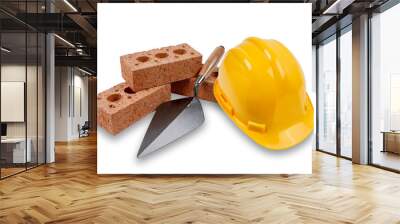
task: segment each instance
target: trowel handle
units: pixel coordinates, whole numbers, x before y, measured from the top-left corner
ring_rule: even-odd
[[[214,70],[215,66],[216,67],[223,55],[225,50],[223,46],[218,46],[220,47],[215,48],[203,66],[200,72],[199,71],[199,75],[195,82],[194,87],[194,95],[197,96],[198,90],[198,88],[204,79],[208,77]]]

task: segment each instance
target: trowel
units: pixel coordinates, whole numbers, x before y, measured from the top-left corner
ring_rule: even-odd
[[[194,97],[187,97],[166,102],[158,106],[147,130],[136,157],[141,158],[151,153],[160,149],[170,143],[180,138],[199,127],[204,121],[204,115],[201,103],[198,97],[198,91],[201,84],[213,71],[224,54],[224,46],[219,46],[211,54],[202,68],[194,84]]]

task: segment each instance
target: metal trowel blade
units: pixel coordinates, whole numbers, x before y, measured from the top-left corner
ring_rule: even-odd
[[[200,126],[204,121],[204,115],[200,101],[195,97],[186,97],[188,98],[183,98],[166,102],[162,104],[157,108],[144,137],[137,155],[138,159],[151,153],[180,138]]]

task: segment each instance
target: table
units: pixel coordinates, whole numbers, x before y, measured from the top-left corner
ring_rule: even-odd
[[[16,164],[21,163],[31,162],[31,147],[32,143],[30,138],[27,138],[26,141],[28,143],[25,152],[25,138],[4,138],[6,139],[1,139],[1,147],[2,152],[1,153],[2,159],[3,159],[8,163],[12,163]]]
[[[383,148],[382,152],[390,152],[398,154],[400,154],[400,131],[384,131],[380,132],[383,133]]]

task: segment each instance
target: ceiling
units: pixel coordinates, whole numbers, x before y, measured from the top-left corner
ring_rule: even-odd
[[[96,42],[97,32],[97,3],[114,2],[112,3],[125,2],[180,2],[178,1],[141,1],[127,0],[123,1],[109,0],[47,0],[47,6],[45,0],[0,0],[0,21],[4,39],[3,43],[4,47],[7,42],[9,47],[16,48],[14,54],[23,53],[25,44],[24,34],[18,34],[25,31],[54,32],[59,36],[55,38],[56,52],[56,61],[59,65],[86,66],[92,70],[96,71],[96,66],[97,46]],[[351,17],[359,13],[379,6],[388,0],[293,0],[289,1],[281,0],[254,0],[253,2],[286,3],[312,3],[313,43],[317,42],[334,32],[338,21],[343,20],[347,15],[351,24]],[[34,45],[29,44],[27,52],[33,52]]]
[[[46,0],[0,0],[0,21],[2,33],[2,45],[12,51],[8,53],[2,52],[2,59],[12,62],[16,62],[24,60],[26,54],[28,60],[35,57],[38,50],[36,40],[31,43],[33,38],[39,33],[48,32],[53,32],[57,34],[55,38],[55,43],[56,65],[80,66],[96,74],[96,59],[97,55],[96,32],[97,23],[96,12],[96,6],[98,1],[88,0],[48,0],[46,5]]]
[[[351,24],[353,17],[356,17],[363,13],[373,12],[374,10],[390,0],[318,0],[313,2],[312,32],[313,44],[317,44],[321,42],[334,34],[339,30]]]

